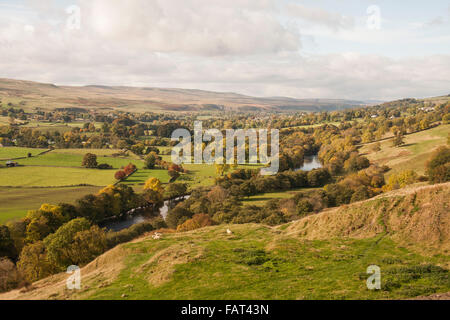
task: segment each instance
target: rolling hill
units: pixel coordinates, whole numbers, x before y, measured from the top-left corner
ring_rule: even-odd
[[[254,97],[228,92],[215,92],[187,89],[155,88],[93,85],[85,86],[59,86],[28,81],[5,79],[0,79],[0,97],[5,102],[21,103],[25,107],[39,107],[45,109],[80,107],[90,109],[115,109],[140,112],[145,111],[185,111],[219,111],[223,110],[246,111],[319,111],[336,110],[366,105],[365,101],[357,101],[334,99],[296,99],[284,97]]]
[[[81,270],[82,286],[81,291],[71,291],[64,288],[68,274],[63,273],[36,282],[29,288],[0,294],[0,299],[251,299],[404,299],[450,292],[449,268],[450,236],[450,183],[432,186],[416,186],[384,194],[372,199],[328,210],[285,225],[270,227],[257,224],[215,226],[184,233],[164,233],[161,239],[157,240],[148,235],[129,243],[118,246],[99,257]],[[370,291],[366,288],[367,268],[371,265],[378,265],[381,269],[381,290]],[[227,234],[227,228],[232,229],[232,234]]]

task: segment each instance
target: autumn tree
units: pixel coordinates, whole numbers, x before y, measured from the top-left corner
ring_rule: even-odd
[[[404,138],[403,134],[399,133],[397,133],[394,138],[393,141],[393,146],[395,147],[399,147],[405,144],[404,139]]]
[[[450,148],[444,146],[436,150],[433,154],[430,161],[427,164],[427,174],[431,183],[441,183],[445,182],[450,181]]]
[[[215,164],[216,172],[217,175],[222,176],[227,172],[230,170],[231,166],[228,164]]]
[[[126,171],[120,170],[116,172],[114,176],[116,180],[120,180],[120,181],[125,179],[127,176],[128,175],[124,172]]]
[[[170,199],[181,196],[185,195],[187,191],[187,185],[183,183],[171,183],[164,189],[165,196]]]
[[[148,169],[154,169],[156,164],[157,157],[155,156],[154,152],[151,152],[145,159],[145,168]]]
[[[145,183],[144,188],[144,190],[152,190],[158,192],[162,192],[163,190],[162,184],[160,180],[159,179],[154,177],[150,177]]]
[[[22,275],[17,269],[16,265],[10,260],[6,258],[0,258],[0,292],[4,292],[23,286],[27,284],[24,280]]]
[[[42,240],[48,235],[54,232],[62,225],[70,219],[70,216],[68,216],[61,206],[56,206],[48,204],[44,204],[37,210],[33,210],[28,212],[26,218],[29,222],[26,227],[26,237],[27,241],[31,242],[35,241]]]
[[[207,195],[208,200],[212,203],[221,203],[225,201],[228,197],[229,196],[229,192],[227,190],[220,186],[216,186],[212,188]]]
[[[46,277],[56,272],[56,267],[49,261],[45,247],[43,241],[38,241],[36,242],[25,246],[21,252],[17,265],[19,270],[24,276],[28,281],[33,282]]]
[[[133,173],[137,170],[137,168],[134,164],[130,163],[126,166],[125,166],[123,170],[127,176],[131,175]]]
[[[8,227],[3,225],[0,225],[0,258],[3,257],[7,257],[11,259],[15,259],[17,254],[13,239],[11,237],[10,232]]]
[[[47,251],[48,259],[52,264],[56,266],[61,270],[62,270],[68,266],[79,263],[79,260],[73,255],[72,248],[75,237],[78,232],[89,230],[91,226],[90,222],[84,218],[80,218],[69,221],[55,232],[44,239],[44,244]]]
[[[412,170],[405,170],[391,175],[390,175],[387,182],[385,186],[383,186],[383,191],[389,191],[397,189],[406,187],[406,186],[414,183],[418,181],[418,176],[416,172]]]
[[[168,170],[168,175],[171,177],[170,182],[174,182],[179,176],[180,178],[180,173],[178,171],[172,170]]]
[[[98,164],[97,161],[97,157],[96,155],[91,153],[87,153],[83,158],[82,162],[82,166],[88,168],[97,168]]]
[[[100,228],[94,224],[90,229],[82,231],[77,232],[73,238],[72,242],[67,249],[70,258],[74,265],[83,265],[93,260],[98,256],[105,252],[107,248],[107,241],[105,232]]]
[[[158,207],[162,205],[163,201],[163,195],[164,189],[163,189],[161,181],[157,178],[151,177],[146,182],[144,186],[143,198],[154,207]]]

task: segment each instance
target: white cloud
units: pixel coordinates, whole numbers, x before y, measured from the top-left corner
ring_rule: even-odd
[[[179,1],[157,0],[146,1],[136,0],[130,2],[106,0],[81,0],[81,29],[72,31],[65,29],[67,15],[63,8],[54,9],[47,18],[45,11],[38,11],[41,18],[28,22],[4,19],[0,20],[0,77],[6,77],[64,84],[87,84],[128,85],[193,88],[221,91],[231,91],[260,96],[287,96],[307,98],[391,99],[405,97],[430,96],[448,93],[448,76],[450,69],[450,55],[437,55],[425,57],[391,59],[380,54],[336,53],[309,56],[299,51],[300,37],[277,18],[278,12],[272,0],[258,1],[238,0],[239,6],[230,1],[211,0],[206,8],[201,0],[185,0],[181,6]],[[335,36],[352,41],[358,41],[368,33],[362,30],[352,35],[349,30],[340,30]],[[338,18],[332,18],[338,28],[345,27]],[[322,22],[329,28],[334,24]],[[399,39],[399,35],[395,35],[387,43],[393,39]],[[33,29],[25,27],[28,23]]]
[[[291,16],[299,18],[304,20],[315,25],[321,25],[329,28],[335,31],[342,29],[351,29],[354,25],[354,18],[346,16],[339,13],[335,13],[321,8],[315,7],[306,6],[296,3],[289,3],[286,7],[286,13]]]
[[[172,52],[211,56],[267,53],[283,51],[295,51],[299,49],[300,43],[298,35],[295,30],[287,30],[272,14],[272,1],[267,0],[260,3],[256,1],[242,0],[234,1],[232,6],[229,1],[208,1],[208,5],[198,0],[185,0],[181,5],[179,1],[141,0],[126,1],[116,0],[81,0],[83,25],[93,37],[98,37],[99,41],[112,41],[143,50],[163,52]]]

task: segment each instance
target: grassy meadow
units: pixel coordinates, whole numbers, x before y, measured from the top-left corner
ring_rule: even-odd
[[[392,147],[392,139],[380,142],[381,146],[381,150],[377,152],[371,150],[373,143],[365,145],[360,149],[360,153],[365,154],[371,162],[381,165],[386,165],[393,169],[387,175],[400,171],[410,169],[414,170],[419,174],[425,174],[426,164],[434,150],[439,147],[447,144],[447,138],[450,132],[450,125],[442,125],[437,127],[405,136],[404,140],[405,144],[401,147]]]
[[[86,194],[96,192],[99,188],[116,182],[114,175],[115,171],[131,162],[138,167],[138,171],[127,179],[123,183],[133,187],[137,192],[141,192],[145,181],[150,177],[156,177],[164,183],[168,183],[170,179],[167,170],[157,169],[144,169],[144,161],[138,156],[130,152],[124,157],[112,157],[121,150],[109,149],[56,149],[42,155],[36,155],[47,149],[40,149],[9,147],[0,149],[0,158],[7,159],[26,156],[31,153],[32,157],[18,160],[20,167],[8,168],[0,168],[0,200],[3,204],[0,209],[0,223],[13,219],[23,217],[27,211],[39,208],[42,203],[71,202]],[[201,185],[205,186],[213,184],[216,176],[215,166],[206,164],[198,165],[184,165],[191,172],[183,175],[178,182],[186,183],[193,187]],[[81,166],[83,157],[87,152],[97,154],[97,163],[106,163],[113,166],[114,170],[87,169]],[[170,156],[162,156],[164,160],[171,161]],[[161,151],[166,150],[170,147],[162,147]]]
[[[27,214],[28,210],[32,210],[37,209],[44,203],[56,204],[64,202],[65,203],[72,203],[85,195],[98,192],[100,189],[99,187],[85,186],[80,186],[76,187],[48,188],[34,188],[24,187],[18,188],[0,187],[0,223],[4,223],[11,220],[23,217]]]
[[[110,170],[87,169],[83,168],[61,167],[38,167],[29,166],[25,167],[3,168],[0,169],[0,186],[23,187],[53,187],[82,185],[104,186],[115,182],[114,175],[114,171]]]
[[[62,153],[52,152],[42,155],[38,157],[33,157],[25,159],[18,161],[21,165],[30,166],[43,166],[66,167],[80,167],[83,159],[83,155],[79,154]],[[129,164],[131,161],[139,168],[143,168],[143,162],[140,160],[131,159],[127,158],[118,158],[102,156],[97,156],[97,164],[105,163],[111,165],[114,169],[118,169]]]
[[[2,160],[6,160],[23,157],[27,157],[29,152],[30,153],[34,156],[35,156],[40,153],[45,151],[49,149],[30,148],[16,147],[0,147],[0,161]]]

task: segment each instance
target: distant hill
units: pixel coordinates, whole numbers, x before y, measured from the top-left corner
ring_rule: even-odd
[[[29,107],[39,107],[47,109],[82,107],[89,109],[120,109],[130,111],[211,111],[233,110],[238,111],[277,111],[281,112],[296,111],[329,111],[362,106],[375,103],[371,102],[336,99],[298,99],[283,97],[253,97],[230,92],[214,92],[190,89],[133,87],[93,85],[85,86],[60,86],[28,81],[4,79],[0,79],[0,98],[9,101],[21,102]]]
[[[450,261],[448,257],[450,250],[450,183],[431,186],[414,186],[384,194],[372,199],[335,208],[277,227],[270,227],[258,224],[230,225],[220,225],[182,233],[164,233],[161,239],[155,240],[149,235],[114,248],[81,269],[82,287],[81,291],[70,291],[65,289],[67,274],[63,273],[36,282],[28,289],[16,290],[0,295],[0,299],[219,299],[402,299],[450,291],[449,275]],[[376,264],[382,270],[382,290],[368,290],[365,284],[367,266]],[[228,227],[233,234],[226,233]]]

